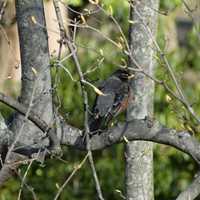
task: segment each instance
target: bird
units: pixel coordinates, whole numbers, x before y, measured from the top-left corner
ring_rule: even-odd
[[[97,95],[92,109],[91,116],[89,120],[89,124],[90,136],[97,134],[100,134],[103,130],[107,129],[108,126],[112,119],[127,109],[129,102],[132,97],[129,79],[133,77],[134,75],[130,73],[127,69],[118,69],[109,77],[100,84],[98,88],[104,94],[102,95]]]

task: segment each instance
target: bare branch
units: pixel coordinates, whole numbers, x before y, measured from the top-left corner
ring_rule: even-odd
[[[199,164],[200,162],[200,144],[195,137],[191,136],[187,131],[177,131],[174,129],[167,128],[163,126],[158,122],[154,121],[149,127],[149,121],[146,119],[136,119],[129,122],[126,126],[126,130],[124,130],[126,124],[119,124],[115,127],[106,131],[99,135],[95,135],[91,138],[90,142],[91,146],[91,150],[99,150],[110,146],[116,143],[122,142],[124,135],[129,141],[136,140],[144,140],[169,145],[174,147],[188,154],[194,158]],[[82,137],[83,132],[79,129],[71,126],[67,124],[62,120],[60,116],[57,116],[58,120],[57,125],[58,130],[57,132],[57,136],[60,141],[61,145],[68,145],[81,150],[87,150],[86,145]],[[19,112],[23,114],[23,110]],[[49,126],[46,123],[45,127]],[[33,122],[38,125],[34,120]],[[34,119],[31,116],[30,119]]]
[[[200,172],[198,172],[195,176],[193,181],[184,191],[180,193],[176,200],[192,200],[196,198],[200,193]]]
[[[76,51],[75,52],[76,47],[74,43],[72,41],[69,34],[68,33],[65,29],[63,23],[62,17],[60,11],[59,5],[58,4],[58,0],[53,0],[59,26],[60,29],[61,41],[65,41],[65,43],[69,50],[72,55],[73,60],[75,64],[76,68],[77,71],[80,79],[80,83],[82,92],[83,103],[84,111],[84,126],[85,130],[84,133],[86,137],[86,147],[88,152],[88,156],[92,171],[98,196],[100,200],[102,200],[104,199],[102,193],[102,192],[97,174],[95,167],[93,158],[90,145],[89,133],[88,118],[88,109],[89,111],[88,96],[87,92],[85,89],[84,83],[86,82],[83,75],[81,68],[81,67]]]
[[[0,188],[14,173],[15,175],[15,171],[21,164],[22,163],[18,161],[22,161],[26,159],[26,157],[22,155],[21,155],[11,152],[9,157],[9,161],[8,159],[7,163],[4,163],[3,166],[0,171]]]
[[[83,165],[88,157],[88,152],[86,155],[79,165],[76,166],[70,175],[59,189],[54,199],[55,200],[57,200],[59,197],[61,193],[66,186],[72,178],[76,173]]]
[[[168,71],[170,76],[174,83],[179,95],[180,95],[181,103],[183,103],[183,104],[194,119],[199,123],[200,123],[200,119],[199,118],[193,109],[191,105],[187,99],[184,93],[182,88],[177,79],[172,67],[169,62],[164,53],[161,49],[157,42],[153,36],[153,35],[149,27],[144,21],[142,17],[138,11],[135,7],[134,5],[131,5],[139,17],[141,23],[146,31],[148,35],[152,40],[152,41],[154,44],[158,53],[159,53],[161,59],[165,65],[165,66]]]
[[[0,102],[1,102],[9,106],[17,111],[23,115],[26,115],[28,108],[24,106],[20,103],[12,98],[3,94],[4,93],[0,93]],[[32,111],[31,110],[28,116],[29,121],[30,120],[44,132],[46,132],[49,128],[46,123],[46,122],[41,119],[39,119],[41,118],[37,115]]]
[[[22,177],[20,189],[18,195],[18,200],[22,199],[21,198],[22,190],[24,185],[26,185],[26,178],[31,167],[33,163],[34,159],[32,159],[29,164],[25,172],[23,177]],[[36,193],[31,193],[35,195],[33,197],[34,199],[35,200],[37,199],[35,194]],[[32,192],[32,190],[30,191]]]
[[[142,140],[155,142],[157,143],[169,145],[178,149],[188,154],[199,164],[200,162],[200,143],[192,136],[186,131],[177,131],[174,129],[167,128],[163,126],[158,122],[152,122],[152,127],[149,126],[148,120],[144,119],[136,119],[129,122],[126,126],[126,130],[124,130],[125,124],[119,124],[115,127],[99,135],[94,135],[91,139],[91,150],[98,150],[106,148],[116,143],[122,142],[124,135],[129,141],[136,140]],[[73,146],[81,150],[86,150],[86,144],[83,142],[80,130],[66,124],[62,123],[62,128],[60,129],[64,132],[59,133],[58,137],[61,138],[61,144]]]
[[[33,122],[33,123],[45,133],[47,133],[52,140],[52,141],[56,141],[57,145],[59,143],[55,135],[54,130],[52,126],[53,125],[49,125],[36,114],[32,111],[30,110],[29,113],[28,110],[29,110],[29,109],[21,104],[17,101],[1,93],[0,94],[0,102],[4,103],[17,111],[21,114],[28,117],[26,118],[30,120]],[[28,116],[27,113],[27,111],[28,112]],[[58,151],[60,151],[59,148]]]

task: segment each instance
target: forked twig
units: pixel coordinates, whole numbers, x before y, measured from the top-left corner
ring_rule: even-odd
[[[82,160],[80,164],[78,164],[75,168],[74,166],[74,170],[72,172],[63,184],[59,189],[55,197],[54,196],[54,200],[57,200],[59,197],[61,193],[69,182],[73,177],[80,168],[81,170],[81,168],[87,159],[89,155],[88,153],[87,153],[83,160]]]
[[[59,26],[60,30],[61,41],[64,41],[64,43],[68,48],[70,52],[71,54],[72,52],[72,57],[74,62],[80,79],[80,83],[82,92],[84,111],[84,123],[87,147],[88,155],[89,160],[93,175],[98,196],[99,199],[102,200],[104,199],[102,193],[100,185],[96,171],[94,164],[94,162],[90,146],[89,132],[88,119],[88,109],[89,111],[88,96],[86,89],[85,91],[85,86],[84,84],[85,80],[83,75],[78,57],[76,51],[73,50],[77,48],[71,39],[69,33],[65,30],[61,14],[59,6],[59,0],[53,0]]]

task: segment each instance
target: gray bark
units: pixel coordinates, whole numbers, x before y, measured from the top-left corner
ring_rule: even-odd
[[[22,68],[22,83],[21,94],[19,101],[27,107],[29,111],[33,110],[42,119],[48,124],[53,120],[52,104],[51,89],[50,64],[48,48],[48,41],[44,14],[43,1],[41,0],[16,0],[16,6],[17,20],[20,43],[20,48]],[[32,122],[25,120],[23,116],[16,114],[13,118],[11,125],[11,129],[13,134],[8,142],[10,147],[5,159],[5,163],[0,172],[0,184],[3,184],[12,174],[13,168],[7,163],[9,163],[25,159],[25,157],[15,153],[12,151],[16,146],[36,146],[38,149],[41,145],[41,137],[44,137],[44,133],[36,126]],[[46,145],[50,144],[48,138],[46,141]],[[14,168],[18,168],[17,164]],[[42,146],[44,147],[44,142]]]
[[[99,135],[95,135],[90,139],[91,145],[91,150],[99,150],[110,146],[114,144],[122,141],[124,135],[129,141],[136,140],[143,140],[156,142],[158,143],[170,145],[188,154],[193,157],[195,161],[199,164],[200,162],[200,145],[198,141],[186,131],[178,131],[164,127],[158,122],[151,119],[136,119],[124,124],[119,124],[115,127],[104,132]],[[59,142],[64,145],[68,145],[73,146],[81,150],[86,150],[86,143],[82,137],[83,131],[69,125],[63,120],[61,116],[57,116],[56,119],[57,130],[56,131]],[[27,108],[15,100],[0,93],[0,101],[15,109],[23,115],[25,115]],[[34,112],[31,112],[28,118],[30,120],[44,132],[47,130],[49,125],[44,121],[39,118]],[[29,145],[28,148],[21,148],[21,153],[31,156],[33,152],[38,152],[39,148],[31,148]],[[7,131],[6,138],[12,138],[13,134]],[[0,146],[2,146],[4,140],[0,140]],[[41,139],[41,143],[45,148],[45,145]],[[49,128],[53,131],[54,129]]]
[[[28,107],[36,113],[41,119],[45,120],[47,124],[52,123],[53,117],[52,104],[51,87],[50,66],[50,62],[48,48],[48,41],[45,20],[44,13],[43,0],[16,0],[16,8],[18,28],[20,43],[20,47],[22,70],[22,82],[21,95],[19,101],[23,104]],[[22,117],[19,114],[15,119],[12,125],[12,130],[17,133],[21,128],[23,123],[23,130],[21,131],[19,141],[23,141],[21,145],[32,145],[37,143],[39,145],[41,137],[45,135],[38,128],[31,123],[25,123]]]
[[[153,42],[151,36],[148,35],[146,30],[144,24],[149,27],[152,32],[153,37],[155,37],[156,30],[157,12],[154,11],[158,9],[158,0],[137,0],[133,2],[130,12],[130,19],[136,23],[130,25],[129,34],[129,44],[131,53],[129,61],[129,67],[137,68],[134,64],[133,59],[140,65],[147,74],[153,75],[154,71],[153,48]],[[126,198],[130,200],[150,200],[154,199],[153,186],[153,144],[148,142],[130,142],[126,145],[125,156],[126,163],[125,176]],[[127,116],[128,120],[137,119],[143,119],[148,116],[153,116],[153,103],[154,85],[153,81],[149,79],[144,75],[140,73],[135,73],[135,78],[132,82],[132,87],[134,98],[129,108]]]
[[[4,144],[8,143],[6,141],[9,137],[9,133],[7,136],[8,128],[2,115],[1,114],[0,112],[0,145],[1,143],[0,147],[3,143]]]
[[[181,193],[179,195],[176,200],[192,200],[197,198],[198,196],[199,198],[200,190],[200,172],[198,172],[195,176],[193,182]]]
[[[9,138],[12,133],[11,132],[8,128],[2,115],[1,114],[0,112],[0,159],[3,159],[4,156],[3,156],[6,152],[7,147],[5,150],[5,146],[6,148],[8,143]]]

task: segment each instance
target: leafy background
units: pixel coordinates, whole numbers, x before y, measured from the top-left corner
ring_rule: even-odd
[[[182,6],[181,0],[171,1],[161,0],[160,7],[160,11],[168,14],[166,16],[159,14],[157,40],[161,48],[165,53],[183,88],[188,98],[193,105],[197,113],[200,113],[199,99],[200,85],[200,76],[199,69],[200,59],[199,40],[197,36],[198,26],[193,26],[186,36],[186,46],[181,46],[178,44],[177,37],[171,38],[167,42],[166,37],[169,31],[166,27],[169,25],[176,28],[176,10],[180,10]],[[154,159],[155,199],[164,200],[174,199],[191,181],[197,167],[190,157],[168,146],[155,144],[154,149]],[[78,53],[83,71],[95,66],[99,65],[98,69],[87,76],[88,80],[97,85],[99,81],[107,77],[118,66],[124,63],[125,57],[122,52],[106,40],[100,35],[87,29],[78,30],[77,37]],[[40,199],[52,199],[61,185],[84,157],[87,152],[81,152],[69,147],[65,147],[63,159],[66,162],[59,160],[48,160],[43,164],[34,163],[28,174],[27,182],[34,190]],[[111,199],[116,200],[121,199],[120,192],[124,193],[124,144],[119,144],[105,150],[94,152],[95,163],[105,197],[105,199]],[[155,99],[155,117],[167,126],[179,129],[185,129],[198,136],[199,128],[180,103],[174,99],[166,92],[162,86],[156,84]],[[58,88],[57,93],[61,102],[60,104],[55,94],[54,100],[57,105],[61,105],[59,110],[68,122],[81,128],[83,125],[83,114],[82,101],[78,82],[73,82],[62,68],[58,70]],[[93,181],[89,164],[87,162],[77,173],[68,184],[62,194],[60,199],[67,199],[74,200],[79,199],[88,200],[92,200],[96,198],[95,186]],[[119,23],[127,36],[129,21],[128,23],[129,10],[127,1],[121,0],[102,0],[105,10],[112,13]],[[119,41],[120,35],[114,24],[105,14],[100,13],[87,19],[89,24],[100,30],[115,41]],[[17,177],[7,182],[0,192],[0,199],[5,200],[10,200],[17,199],[18,192],[20,188],[20,179]],[[174,85],[167,74],[165,69],[157,54],[156,58],[158,67],[156,73],[157,78],[164,80],[174,89]],[[64,64],[66,68],[70,71],[74,79],[79,79],[72,61],[68,60]],[[84,2],[80,0],[71,0],[67,3],[74,6],[81,6]],[[31,199],[31,194],[24,186],[23,191],[23,199]],[[13,111],[2,105],[1,106],[4,116],[8,116]],[[88,88],[90,101],[92,105],[94,98],[94,92]],[[55,80],[57,70],[53,67],[52,72],[52,77]],[[22,174],[26,171],[27,166],[22,166],[20,170]],[[51,63],[54,64],[54,58]],[[103,59],[102,63],[99,61]]]

